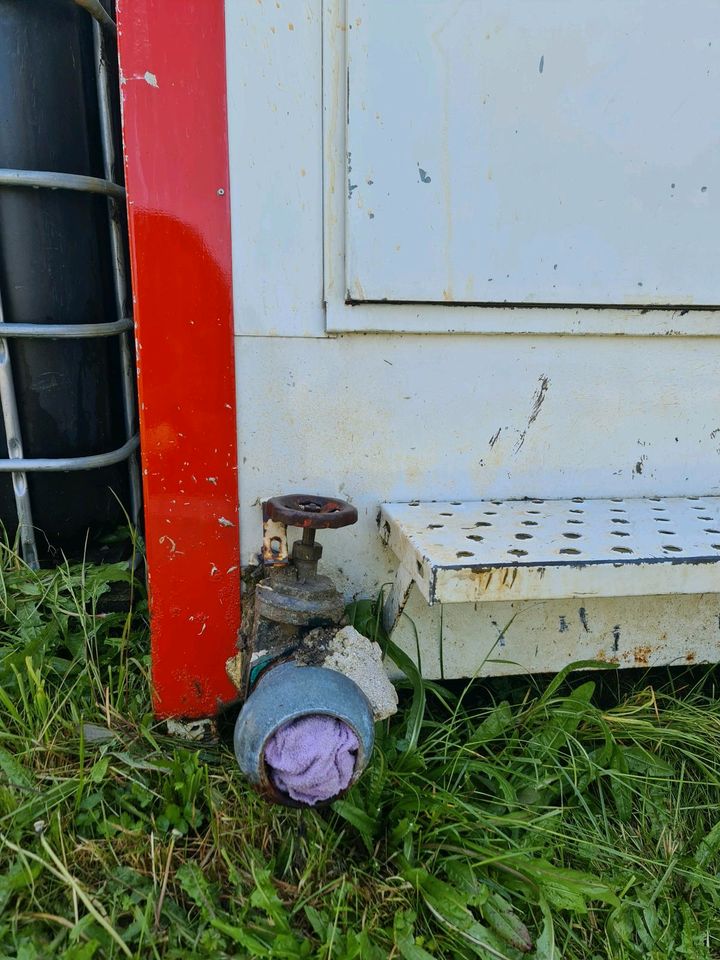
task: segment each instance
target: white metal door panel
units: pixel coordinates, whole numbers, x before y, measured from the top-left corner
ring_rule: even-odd
[[[609,305],[714,305],[720,303],[720,230],[720,2],[708,0],[514,0],[347,0],[347,116],[346,299],[360,301]]]

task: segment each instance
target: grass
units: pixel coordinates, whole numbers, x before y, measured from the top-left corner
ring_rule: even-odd
[[[312,958],[320,960],[463,958],[562,960],[720,957],[720,704],[715,696],[713,671],[636,678],[582,670],[545,681],[522,679],[445,686],[422,681],[397,650],[388,649],[408,672],[399,715],[381,727],[371,769],[346,799],[323,811],[292,811],[268,806],[248,790],[227,745],[195,748],[166,737],[151,715],[148,694],[148,630],[143,587],[133,579],[132,564],[70,566],[34,574],[6,547],[0,560],[0,957],[17,958]],[[133,589],[132,610],[110,613],[102,600],[116,581]],[[376,609],[363,601],[350,610],[357,625],[373,635],[377,631]]]

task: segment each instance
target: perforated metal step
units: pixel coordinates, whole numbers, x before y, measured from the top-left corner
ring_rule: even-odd
[[[382,505],[379,518],[380,535],[399,559],[401,569],[395,591],[407,594],[413,581],[429,603],[443,603],[588,597],[609,597],[720,592],[720,497],[679,498],[474,501],[390,503]],[[402,608],[403,598],[394,596],[395,612]]]

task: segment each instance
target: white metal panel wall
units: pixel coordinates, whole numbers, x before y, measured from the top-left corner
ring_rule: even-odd
[[[375,301],[590,304],[720,304],[718,217],[720,213],[720,7],[715,0],[689,0],[679,8],[676,0],[454,0],[347,0],[347,236],[346,283],[349,299]]]
[[[529,496],[542,498],[720,494],[720,341],[707,339],[434,336],[368,335],[320,339],[240,338],[237,344],[241,517],[244,561],[257,549],[260,535],[259,498],[295,490],[349,496],[361,512],[357,526],[319,535],[328,544],[322,564],[341,579],[346,590],[371,593],[388,578],[394,559],[380,544],[375,519],[379,503],[396,500],[507,498]]]
[[[226,0],[228,119],[230,146],[235,329],[238,334],[309,336],[324,334],[323,286],[322,123],[322,10],[319,2]]]
[[[330,136],[329,119],[322,123],[319,77],[322,13],[320,0],[254,3],[227,0],[229,114],[235,300],[242,551],[246,562],[260,543],[260,499],[294,490],[346,496],[360,508],[357,526],[325,534],[324,568],[350,594],[370,595],[391,578],[395,560],[376,535],[375,518],[379,502],[395,499],[679,495],[720,493],[720,340],[713,337],[524,336],[352,334],[326,337],[321,283],[323,270],[322,177],[326,176],[327,215],[332,217],[330,166],[322,166],[323,136]],[[487,611],[482,623],[466,605],[448,609],[446,623],[453,623],[453,673],[474,672],[492,644],[506,610]],[[607,601],[592,602],[593,631],[612,657],[613,628],[635,618],[629,637],[641,637],[643,623],[660,623],[658,610]],[[694,612],[705,645],[696,649],[700,660],[711,651],[719,604],[714,596],[663,606],[662,622],[683,634],[692,630]],[[559,659],[581,649],[557,626],[569,611],[529,604],[513,628],[528,650],[551,628]],[[412,603],[432,673],[438,672],[438,611]],[[566,328],[570,312],[559,309],[511,311],[489,310],[507,330],[507,314],[529,318],[541,329]],[[419,316],[412,306],[348,308],[336,299],[335,309],[380,311],[381,323],[392,329],[408,328],[407,318]],[[469,308],[437,307],[436,329],[462,329]],[[332,20],[334,1],[327,10],[325,45],[329,22],[342,35],[345,23]],[[667,314],[667,329],[676,330],[688,319]],[[642,315],[628,311],[615,317],[642,320]],[[343,258],[336,244],[329,258]],[[538,415],[528,424],[541,393]]]

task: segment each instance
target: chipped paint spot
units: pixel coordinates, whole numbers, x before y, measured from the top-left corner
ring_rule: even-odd
[[[176,542],[170,536],[164,535],[159,538],[158,542],[163,546],[165,543],[169,544],[170,552],[173,555],[177,554],[182,556],[182,551],[177,550]]]
[[[159,88],[159,86],[156,75],[150,71],[146,71],[143,78],[148,85],[154,88]]]
[[[580,621],[585,632],[589,632],[588,625],[586,609],[585,607],[579,607],[579,615]]]
[[[220,526],[227,527],[234,527],[235,525],[233,522],[224,517],[221,517],[217,519]]]

